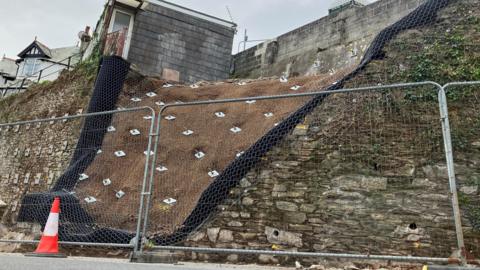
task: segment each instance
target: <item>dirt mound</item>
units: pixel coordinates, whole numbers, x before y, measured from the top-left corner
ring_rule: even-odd
[[[249,147],[276,124],[303,105],[308,98],[296,98],[268,101],[245,102],[199,106],[179,107],[168,109],[162,117],[158,158],[155,168],[164,167],[169,170],[161,172],[156,170],[154,181],[153,203],[150,215],[152,220],[150,232],[159,233],[172,233],[182,223],[196,205],[201,194],[211,183],[215,176],[215,171],[219,173],[243,151]],[[118,229],[133,230],[136,225],[134,221],[137,215],[144,167],[150,120],[144,119],[145,113],[141,112],[115,117],[112,124],[116,130],[105,137],[101,153],[85,173],[89,176],[89,180],[79,184],[75,191],[80,200],[90,196],[96,197],[98,203],[85,205],[96,218],[97,224],[110,226]],[[165,81],[151,79],[142,79],[132,76],[127,80],[123,95],[118,103],[119,107],[132,107],[149,106],[159,111],[162,104],[185,102],[299,93],[318,90],[330,85],[350,71],[348,68],[333,75],[325,75],[293,78],[284,84],[277,78],[242,81],[231,81],[212,83],[203,82],[193,86],[184,86],[180,85],[164,88]],[[134,142],[130,133],[132,129],[137,129],[141,134]],[[117,158],[113,153],[121,149],[128,155],[124,158]],[[115,199],[115,192],[121,190],[127,194],[120,200]],[[177,201],[175,205],[163,204],[163,200],[172,198]],[[111,179],[113,184],[107,187],[102,184],[103,179]],[[108,213],[103,215],[100,208],[108,203]],[[200,159],[194,157],[199,151],[206,155]],[[172,122],[163,118],[170,115],[176,117]],[[191,130],[193,134],[187,136],[181,133]],[[231,128],[240,128],[240,132],[234,133]],[[224,113],[224,117],[215,116],[219,112]],[[291,90],[295,86],[302,86],[297,90]]]

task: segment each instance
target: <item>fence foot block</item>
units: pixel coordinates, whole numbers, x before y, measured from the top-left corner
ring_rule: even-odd
[[[173,253],[168,251],[159,251],[157,252],[150,252],[136,253],[132,254],[131,260],[132,262],[141,263],[146,263],[167,264],[177,264],[181,256],[177,253]]]

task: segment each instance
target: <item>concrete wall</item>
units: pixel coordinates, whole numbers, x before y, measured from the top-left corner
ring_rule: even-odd
[[[312,74],[334,72],[339,69],[358,63],[374,37],[382,30],[400,19],[416,8],[423,0],[381,0],[370,5],[359,8],[353,7],[341,12],[332,14],[280,36],[270,41],[258,45],[234,56],[234,77],[246,77],[253,78],[264,76],[281,75],[284,71],[291,75],[311,73]]]
[[[145,11],[140,11],[136,16],[128,60],[139,67],[142,72],[152,76],[162,76],[165,69],[179,71],[180,81],[191,82],[202,80],[222,80],[229,77],[231,62],[231,51],[235,29],[215,23],[154,4],[150,4]]]

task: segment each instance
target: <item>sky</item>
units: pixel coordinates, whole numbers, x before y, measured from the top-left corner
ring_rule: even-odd
[[[50,48],[54,48],[77,45],[78,40],[77,34],[88,25],[94,27],[102,11],[105,0],[0,0],[0,57],[4,55],[13,58],[33,41],[35,37]],[[328,14],[328,9],[338,0],[169,0],[171,2],[215,16],[225,19],[230,20],[226,6],[230,9],[234,22],[238,24],[238,33],[235,38],[233,53],[237,52],[239,42],[243,40],[246,28],[250,40],[273,38],[324,16]],[[256,44],[249,43],[249,47]],[[10,8],[2,8],[6,6]]]

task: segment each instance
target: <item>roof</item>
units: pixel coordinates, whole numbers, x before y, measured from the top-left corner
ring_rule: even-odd
[[[0,74],[6,74],[14,77],[16,73],[17,69],[17,64],[16,66],[15,60],[8,58],[5,57],[0,60]]]
[[[352,0],[336,0],[330,5],[330,9],[334,9],[340,6],[342,6],[347,5],[352,3]],[[364,5],[368,5],[369,3],[369,1],[365,0],[355,0],[354,2],[357,4]]]
[[[43,56],[47,58],[51,58],[52,57],[50,48],[45,45],[37,40],[35,40],[21,52],[17,55],[19,56],[17,57],[24,58],[27,53],[34,47],[35,47],[40,51]]]
[[[191,9],[163,0],[146,0],[146,2],[171,9],[182,13],[202,19],[208,21],[224,26],[234,28],[238,27],[236,26],[238,25],[233,22],[229,21],[216,17]]]
[[[52,56],[50,60],[54,62],[59,62],[63,61],[69,57],[76,54],[80,53],[80,48],[76,46],[69,46],[71,47],[66,47],[51,49],[51,54]]]

